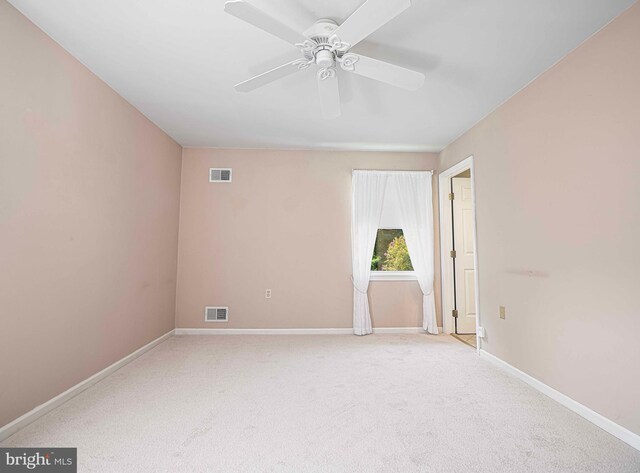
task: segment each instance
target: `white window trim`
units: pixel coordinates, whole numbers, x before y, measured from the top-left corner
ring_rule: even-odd
[[[417,280],[417,278],[414,271],[370,271],[370,281],[413,281]]]

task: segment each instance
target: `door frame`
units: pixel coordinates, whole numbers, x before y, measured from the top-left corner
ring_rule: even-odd
[[[462,161],[439,173],[438,180],[438,186],[440,226],[440,256],[442,289],[441,306],[443,318],[443,332],[451,334],[454,330],[454,320],[452,315],[454,295],[453,272],[450,262],[451,261],[450,252],[453,247],[451,232],[452,225],[449,195],[451,178],[466,170],[470,170],[473,202],[472,203],[474,215],[473,230],[475,282],[476,326],[477,350],[479,354],[481,347],[481,338],[479,337],[481,324],[479,296],[479,277],[477,231],[476,193],[474,163],[474,157],[472,155]]]

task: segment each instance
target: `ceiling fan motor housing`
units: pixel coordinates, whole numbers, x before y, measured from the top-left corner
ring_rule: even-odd
[[[331,36],[338,26],[336,22],[330,19],[319,19],[308,29],[303,33],[306,37],[310,38],[323,37],[327,37]]]

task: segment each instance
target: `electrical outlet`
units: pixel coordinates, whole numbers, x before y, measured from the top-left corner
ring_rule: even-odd
[[[506,310],[505,306],[500,306],[499,313],[501,319],[506,319]]]
[[[271,289],[266,289],[265,292],[265,297],[266,299],[270,299],[272,295],[272,293]]]

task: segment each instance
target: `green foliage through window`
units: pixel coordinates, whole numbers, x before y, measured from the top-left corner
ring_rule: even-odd
[[[413,271],[413,269],[402,230],[396,229],[380,229],[378,231],[371,264],[371,269],[375,271]]]

